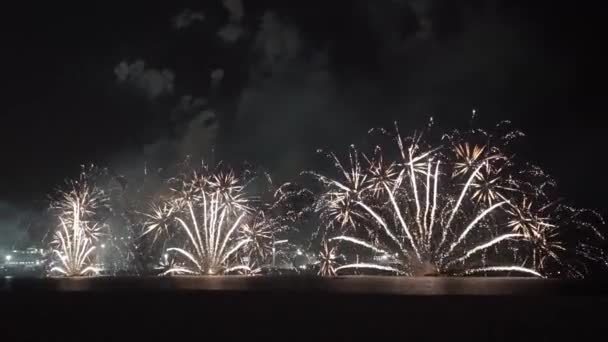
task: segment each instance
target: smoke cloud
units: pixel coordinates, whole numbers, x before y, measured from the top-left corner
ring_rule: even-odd
[[[119,83],[124,83],[139,91],[150,99],[155,99],[162,95],[171,94],[174,89],[174,81],[175,75],[171,70],[167,69],[160,70],[152,68],[146,69],[145,62],[142,60],[137,60],[131,64],[124,60],[115,67],[114,72]]]
[[[253,46],[253,50],[258,58],[257,63],[252,64],[252,71],[259,72],[268,72],[273,73],[285,68],[296,59],[301,51],[301,41],[299,32],[294,26],[281,21],[276,13],[272,11],[266,11],[261,18],[261,24],[254,39]]]
[[[241,24],[241,22],[245,14],[244,7],[241,0],[222,0],[222,4],[229,14],[228,23],[223,26],[218,32],[218,36],[222,39],[227,43],[234,43],[240,39],[244,35],[245,31]]]
[[[173,27],[177,30],[188,28],[196,22],[203,22],[205,18],[204,14],[201,12],[195,12],[190,9],[185,9],[177,15],[173,17],[172,21]]]
[[[245,14],[244,5],[243,7],[242,0],[222,0],[223,5],[229,13],[231,22],[240,23]]]
[[[32,210],[19,208],[7,202],[0,200],[0,249],[10,250],[16,248],[24,248],[32,245],[39,246],[39,241],[45,232],[47,221],[41,219],[41,214]]]
[[[266,167],[281,178],[294,176],[304,169],[316,168],[319,161],[314,151],[319,148],[339,149],[364,139],[368,128],[376,126],[390,126],[395,119],[403,126],[415,129],[432,115],[448,124],[465,121],[474,107],[500,117],[501,95],[509,74],[530,58],[531,43],[521,39],[520,27],[496,17],[490,6],[474,6],[466,2],[448,5],[430,0],[385,2],[357,1],[353,7],[344,7],[326,19],[330,26],[322,36],[311,34],[309,27],[287,10],[269,8],[250,20],[254,25],[246,29],[242,25],[247,15],[240,1],[222,1],[229,14],[228,23],[220,28],[220,32],[230,25],[252,32],[236,63],[245,65],[246,75],[238,84],[227,85],[224,81],[225,75],[233,76],[237,67],[234,61],[209,72],[210,92],[204,96],[182,95],[168,115],[172,118],[173,135],[147,145],[147,158],[154,159],[153,154],[206,156],[211,150],[223,151],[221,158],[252,161]],[[142,60],[130,65],[123,61],[116,69],[117,78],[147,92],[152,99],[173,90],[173,72],[163,71],[172,77],[158,77],[163,72],[153,69],[146,70]],[[236,87],[228,99],[215,96],[228,86]],[[356,17],[355,26],[339,27],[348,23],[347,16]],[[445,36],[446,26],[451,34]]]
[[[405,131],[417,129],[433,115],[440,124],[458,127],[467,121],[472,110],[503,118],[512,115],[505,104],[517,97],[524,102],[532,95],[505,88],[512,87],[510,76],[521,72],[523,65],[541,67],[543,57],[532,39],[522,34],[525,28],[512,21],[497,17],[493,6],[473,6],[466,3],[447,6],[431,1],[399,1],[395,2],[358,2],[357,15],[368,20],[357,24],[370,27],[369,37],[362,34],[350,36],[351,27],[337,29],[339,34],[333,35],[328,30],[325,37],[313,37],[288,16],[276,11],[265,11],[253,39],[252,49],[255,60],[250,63],[251,77],[238,98],[233,151],[239,151],[245,159],[260,161],[280,177],[293,177],[303,170],[319,167],[319,158],[313,153],[317,148],[341,149],[365,139],[367,128],[381,126],[390,127],[395,119]],[[360,46],[341,48],[340,44],[356,44]],[[345,8],[342,15],[347,16],[352,9]]]
[[[502,90],[508,86],[510,74],[520,72],[521,64],[542,65],[542,57],[534,47],[534,41],[522,37],[523,27],[496,14],[493,2],[446,4],[442,2],[397,0],[388,2],[356,1],[353,6],[343,7],[325,17],[309,14],[314,22],[303,21],[299,16],[307,15],[280,8],[270,8],[246,14],[241,1],[223,1],[222,5],[228,12],[228,23],[251,33],[241,38],[244,44],[213,46],[219,56],[239,55],[237,59],[222,58],[221,68],[211,67],[207,72],[208,88],[190,89],[191,95],[179,94],[167,112],[169,133],[145,145],[143,157],[148,165],[164,167],[187,156],[198,158],[217,158],[236,163],[246,160],[267,169],[278,181],[294,179],[302,170],[317,169],[328,163],[315,153],[316,149],[345,150],[351,143],[364,143],[369,127],[390,127],[396,120],[405,132],[417,129],[432,116],[439,125],[457,126],[468,120],[473,109],[491,113],[493,117],[507,117],[509,96],[523,96]],[[115,69],[118,80],[144,90],[152,98],[173,92],[173,72],[164,70],[170,77],[157,77],[162,71],[146,68],[142,60],[132,64],[122,63]],[[316,24],[323,24],[323,30],[314,31]],[[220,31],[227,23],[219,23]]]

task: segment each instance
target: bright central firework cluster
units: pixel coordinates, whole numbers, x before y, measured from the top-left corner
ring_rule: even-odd
[[[604,223],[596,212],[572,208],[553,199],[555,184],[541,169],[532,165],[518,162],[510,150],[520,132],[505,130],[506,123],[500,123],[493,134],[479,129],[443,134],[436,146],[422,138],[433,138],[430,130],[403,138],[396,127],[393,134],[380,129],[381,136],[390,138],[395,147],[388,153],[379,145],[368,154],[360,152],[351,146],[346,164],[332,152],[328,154],[338,171],[334,176],[309,171],[322,187],[319,191],[313,191],[288,183],[273,191],[269,176],[259,196],[252,196],[251,185],[257,178],[249,171],[238,172],[220,164],[214,169],[203,163],[199,168],[191,168],[168,180],[166,190],[155,194],[150,204],[129,206],[119,215],[110,191],[104,191],[96,184],[99,174],[94,168],[84,169],[78,181],[68,183],[68,191],[61,191],[51,207],[58,217],[59,224],[51,244],[54,254],[50,275],[80,276],[98,273],[101,269],[96,245],[105,231],[113,242],[118,234],[105,223],[109,216],[125,217],[129,243],[111,243],[130,264],[152,265],[158,275],[185,274],[206,275],[229,274],[259,274],[264,267],[276,267],[276,259],[288,259],[295,245],[289,235],[295,231],[306,233],[312,250],[319,246],[316,259],[311,262],[319,275],[391,273],[401,275],[483,275],[584,276],[591,261],[608,264],[601,244],[604,238],[597,227]]]
[[[277,238],[288,228],[281,219],[276,218],[269,214],[281,201],[267,205],[260,199],[249,195],[246,190],[253,177],[246,171],[239,177],[234,170],[223,168],[221,165],[213,170],[203,164],[201,168],[170,180],[170,194],[161,197],[156,203],[152,204],[148,213],[144,213],[146,219],[143,225],[143,237],[153,235],[153,243],[159,240],[163,240],[167,260],[172,253],[175,257],[163,274],[227,274],[236,272],[250,274],[258,273],[261,266],[273,263],[277,255],[277,249],[284,241]]]

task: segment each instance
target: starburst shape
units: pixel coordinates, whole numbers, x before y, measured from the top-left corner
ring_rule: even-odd
[[[237,177],[233,170],[226,172],[219,172],[209,177],[208,182],[211,191],[217,191],[224,199],[225,205],[232,211],[244,211],[249,212],[253,209],[250,206],[250,200],[244,196],[243,188],[245,187],[242,178]]]
[[[367,171],[369,174],[368,186],[365,188],[376,198],[386,193],[386,189],[393,189],[398,181],[399,171],[396,163],[392,162],[390,163],[384,162],[382,154],[378,155],[372,160],[365,157],[369,165]]]
[[[347,193],[346,194],[340,193],[329,193],[322,205],[323,212],[322,217],[328,221],[328,226],[330,226],[341,231],[355,230],[358,220],[364,218],[357,203],[357,200],[352,198],[353,196]]]
[[[259,214],[252,218],[252,220],[243,224],[240,229],[238,239],[241,240],[247,240],[248,242],[244,247],[244,252],[249,258],[264,261],[271,255],[273,242],[273,232],[277,223],[275,220],[267,219],[265,213],[261,212]]]
[[[539,239],[543,231],[546,231],[546,229],[556,227],[549,223],[549,217],[540,215],[540,210],[536,213],[533,209],[533,202],[527,198],[525,196],[520,205],[511,205],[504,210],[511,216],[507,224],[507,226],[515,233],[521,234],[528,239]]]
[[[335,269],[337,265],[337,247],[330,247],[325,239],[322,244],[322,248],[318,256],[319,260],[319,268],[318,275],[323,276],[336,276],[337,274]]]
[[[468,142],[462,144],[458,144],[454,146],[454,152],[456,156],[457,160],[454,164],[454,169],[452,177],[456,177],[467,174],[476,168],[482,159],[486,146],[482,146],[478,145],[471,146]]]
[[[525,193],[521,189],[521,183],[508,176],[504,176],[503,168],[493,170],[489,167],[483,167],[475,174],[474,181],[471,183],[472,193],[471,199],[479,203],[484,203],[489,206],[491,206],[497,202],[509,200],[516,193]],[[491,164],[488,161],[483,166]]]
[[[142,235],[143,237],[151,233],[154,235],[153,244],[160,236],[169,236],[169,227],[175,223],[175,216],[178,210],[172,202],[164,202],[160,204],[151,204],[149,213],[142,213],[146,218]]]

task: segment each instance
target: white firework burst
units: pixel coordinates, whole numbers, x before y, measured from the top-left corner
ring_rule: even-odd
[[[74,276],[84,276],[96,274],[101,270],[93,265],[93,257],[92,253],[95,251],[95,247],[86,233],[88,227],[86,221],[81,221],[80,216],[81,210],[78,203],[74,203],[72,211],[72,218],[67,223],[63,218],[59,218],[60,222],[60,227],[55,233],[55,238],[57,242],[57,246],[52,249],[53,256],[56,257],[53,261],[53,265],[50,271],[50,275],[57,275],[73,277]]]
[[[508,133],[498,140],[483,130],[472,130],[476,134],[481,132],[486,144],[482,145],[469,144],[460,134],[446,135],[455,147],[452,153],[444,154],[441,147],[425,146],[419,134],[403,140],[397,129],[396,139],[401,158],[399,163],[388,163],[376,147],[374,160],[367,159],[369,167],[365,169],[359,168],[357,152],[352,147],[350,156],[352,171],[346,172],[340,163],[336,161],[340,176],[357,174],[342,178],[357,185],[357,193],[348,182],[333,180],[329,177],[313,173],[326,188],[316,203],[322,219],[330,221],[325,227],[338,226],[337,232],[328,230],[324,236],[333,235],[329,240],[344,243],[385,261],[381,264],[374,261],[359,261],[334,268],[336,272],[351,270],[371,270],[411,275],[430,274],[470,274],[513,273],[537,276],[548,275],[550,261],[570,269],[559,254],[567,249],[560,238],[564,233],[555,222],[558,212],[545,206],[535,211],[531,201],[546,201],[546,187],[554,183],[536,168],[518,169],[512,158],[500,151],[518,134]],[[578,254],[592,260],[608,261],[598,249],[578,244]],[[587,224],[579,220],[571,225],[596,233],[596,239],[604,239],[595,225]],[[345,211],[352,222],[356,217],[356,224],[348,224],[354,229],[344,230]],[[520,254],[507,252],[516,249]],[[522,178],[532,173],[534,177]],[[337,193],[341,196],[327,196]],[[363,181],[352,182],[355,178]]]
[[[185,217],[177,217],[178,226],[186,235],[186,242],[184,247],[176,247],[168,248],[166,252],[174,252],[185,258],[189,266],[180,266],[171,268],[164,273],[169,274],[206,274],[210,275],[219,274],[231,271],[230,258],[250,240],[236,240],[237,231],[246,213],[242,212],[237,216],[229,214],[228,209],[223,202],[225,198],[217,191],[210,194],[202,193],[201,198],[201,203],[186,202]]]

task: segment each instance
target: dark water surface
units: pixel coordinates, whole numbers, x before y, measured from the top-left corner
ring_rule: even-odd
[[[267,340],[348,341],[356,340],[379,341],[608,341],[608,287],[606,282],[534,279],[530,278],[443,278],[361,277],[313,278],[300,277],[176,277],[164,278],[5,279],[0,281],[1,341],[46,340],[108,341],[115,340],[142,341],[218,341],[228,340],[251,341]]]
[[[353,276],[328,278],[316,277],[269,277],[221,276],[185,277],[124,277],[70,278],[58,278],[34,279],[28,278],[5,278],[0,281],[0,291],[91,291],[95,292],[156,291],[206,291],[225,292],[244,292],[254,295],[260,292],[324,294],[362,294],[422,296],[467,295],[475,296],[518,295],[541,296],[553,295],[558,296],[608,296],[608,282],[595,281],[527,278],[445,277],[394,277],[372,276]]]

